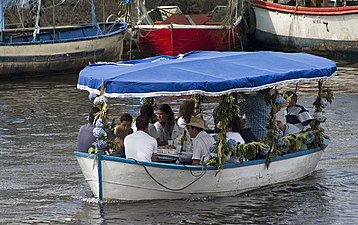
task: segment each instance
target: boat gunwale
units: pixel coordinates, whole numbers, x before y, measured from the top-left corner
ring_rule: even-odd
[[[124,163],[131,164],[135,164],[139,166],[144,166],[161,168],[165,169],[188,170],[186,169],[195,170],[203,170],[203,166],[186,165],[180,164],[172,164],[156,162],[149,162],[137,161],[133,159],[129,159],[113,156],[102,155],[101,161],[107,161]],[[316,153],[317,152],[322,151],[319,147],[314,149],[307,149],[292,153],[284,154],[282,156],[278,156],[271,159],[271,163],[284,160],[295,158]],[[240,163],[226,163],[222,169],[230,169],[249,166],[257,165],[266,163],[266,159],[257,159],[255,160],[251,160]],[[94,159],[96,155],[77,151],[74,151],[75,156],[82,158],[87,158]],[[217,170],[216,166],[207,166],[206,170]]]
[[[294,6],[284,5],[277,3],[268,2],[260,0],[253,0],[253,6],[254,6],[265,9],[278,11],[283,13],[302,14],[306,15],[329,16],[352,14],[358,13],[358,6],[353,6],[331,7],[305,7],[297,6],[299,7]]]
[[[102,34],[90,36],[77,38],[72,38],[61,40],[62,39],[52,40],[39,41],[17,42],[0,42],[0,46],[8,46],[10,47],[15,46],[34,45],[57,44],[71,42],[86,41],[88,40],[101,39],[124,33],[128,30],[128,24],[122,21],[118,22],[108,22],[97,24],[99,25],[103,24],[104,25],[114,25],[117,23],[122,25],[120,26],[118,30]],[[71,27],[67,30],[80,30],[84,29],[95,26],[93,25],[87,25],[83,26],[80,26],[72,28]],[[25,36],[33,36],[30,34],[28,35],[21,35],[18,37]],[[52,34],[51,33],[51,32],[46,31],[46,33]],[[64,29],[66,30],[61,32],[66,32],[67,28]]]

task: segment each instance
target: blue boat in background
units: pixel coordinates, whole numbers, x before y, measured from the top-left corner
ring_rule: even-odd
[[[15,1],[0,1],[0,30],[1,34],[0,43],[0,79],[21,76],[47,75],[56,73],[77,72],[90,63],[98,61],[116,61],[121,59],[124,36],[128,28],[127,24],[121,21],[101,23],[97,23],[93,7],[92,11],[92,23],[89,25],[75,25],[58,27],[54,26],[50,28],[40,28],[39,23],[41,1],[37,1],[38,11],[35,28],[27,28],[31,33],[24,35],[16,35],[6,32],[4,21],[4,9],[18,3]]]

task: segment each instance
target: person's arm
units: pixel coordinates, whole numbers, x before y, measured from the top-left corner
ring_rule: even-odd
[[[197,141],[199,140],[194,139],[193,142],[193,150],[192,161],[192,165],[200,165],[201,161],[202,160],[200,160],[202,156],[201,151],[201,147],[199,142]]]
[[[151,157],[151,161],[154,162],[158,161],[157,160],[158,145],[156,140],[153,138],[153,152]]]
[[[157,132],[158,138],[155,138],[158,140],[159,138],[158,145],[160,146],[167,145],[167,141],[164,140],[164,136],[165,136],[163,129],[157,121],[154,125],[154,128],[155,126]]]
[[[151,159],[152,162],[156,162],[157,160],[157,153],[153,153]]]

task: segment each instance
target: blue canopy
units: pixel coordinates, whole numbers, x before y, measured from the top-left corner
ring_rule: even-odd
[[[83,69],[79,75],[77,88],[98,93],[103,81],[107,97],[140,97],[173,96],[193,94],[201,94],[209,96],[217,96],[232,92],[255,91],[283,84],[302,82],[328,78],[336,72],[336,63],[324,58],[304,53],[286,53],[265,51],[253,52],[228,52],[206,51],[193,51],[184,55],[174,56],[160,56],[137,60],[113,63],[98,63],[90,65]]]

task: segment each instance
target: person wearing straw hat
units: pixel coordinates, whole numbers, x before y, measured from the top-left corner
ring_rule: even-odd
[[[199,165],[204,162],[203,161],[204,156],[208,154],[209,152],[209,148],[215,143],[215,139],[205,131],[208,129],[208,128],[205,121],[200,117],[191,117],[190,121],[187,125],[187,129],[191,138],[193,139],[193,148],[192,165]]]

